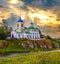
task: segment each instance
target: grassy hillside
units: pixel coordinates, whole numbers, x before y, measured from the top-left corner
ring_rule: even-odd
[[[26,54],[22,54],[12,57],[7,57],[0,59],[0,64],[60,64],[60,52],[39,52],[37,53]]]
[[[33,40],[21,39],[17,39],[19,40],[13,39],[15,40],[0,40],[0,53],[8,53],[12,52],[10,53],[15,52],[28,52],[41,50],[42,51],[48,50],[57,49],[57,43],[53,41],[48,39],[46,40],[43,39],[39,40]]]
[[[55,39],[56,42],[59,43],[60,46],[60,39]]]
[[[42,50],[40,51],[45,51],[55,49],[57,49],[58,46],[56,42],[48,39],[46,40],[40,39],[42,40],[33,40],[21,39],[17,39],[19,40],[13,39],[15,40],[0,40],[0,53],[8,53],[21,52],[26,52],[37,51]]]

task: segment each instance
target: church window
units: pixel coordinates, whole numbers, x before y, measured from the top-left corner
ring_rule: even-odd
[[[33,34],[33,39],[34,37],[34,32]]]
[[[12,38],[14,38],[14,35],[12,33]]]
[[[28,34],[27,37],[28,39]]]
[[[31,36],[30,37],[31,39]]]
[[[23,24],[21,24],[21,27],[23,27]]]
[[[17,27],[19,27],[19,24],[17,24]]]
[[[35,39],[36,37],[36,32],[35,34]]]
[[[18,34],[19,39],[20,38],[20,34]]]

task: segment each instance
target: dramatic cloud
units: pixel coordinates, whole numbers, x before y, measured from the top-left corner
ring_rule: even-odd
[[[17,18],[21,16],[24,21],[25,25],[25,26],[29,26],[30,21],[31,22],[34,22],[35,24],[35,25],[39,26],[39,27],[41,30],[43,34],[47,34],[48,36],[48,34],[53,37],[55,37],[56,34],[56,37],[60,37],[58,34],[60,34],[60,0],[19,0],[19,2],[15,4],[9,2],[9,0],[0,0],[0,22],[2,22],[2,19],[6,19],[8,22],[9,26],[14,28],[15,26],[16,28],[16,21],[19,19]]]
[[[30,0],[26,1],[28,0],[22,0],[27,4],[29,4],[35,7],[40,7],[38,8],[42,7],[45,8],[49,8],[55,5],[58,5],[58,2],[55,0]]]

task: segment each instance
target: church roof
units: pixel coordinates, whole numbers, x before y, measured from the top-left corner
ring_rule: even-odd
[[[17,22],[22,22],[24,21],[20,18],[22,17],[20,17]]]
[[[33,23],[31,22],[29,27],[28,30],[33,29],[31,30],[35,30],[36,29]]]
[[[34,26],[31,26],[27,29],[35,29],[35,27]]]

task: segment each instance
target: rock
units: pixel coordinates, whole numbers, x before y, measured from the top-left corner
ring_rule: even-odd
[[[28,44],[30,48],[34,48],[34,46],[32,42],[33,41],[28,41],[27,44]]]
[[[38,43],[34,43],[35,48],[39,48],[39,47]]]
[[[3,42],[0,42],[0,48],[3,48],[4,47]]]
[[[23,43],[22,44],[23,48],[27,48],[27,44]]]
[[[34,46],[32,42],[31,44],[29,44],[30,49],[31,48],[34,48]]]

